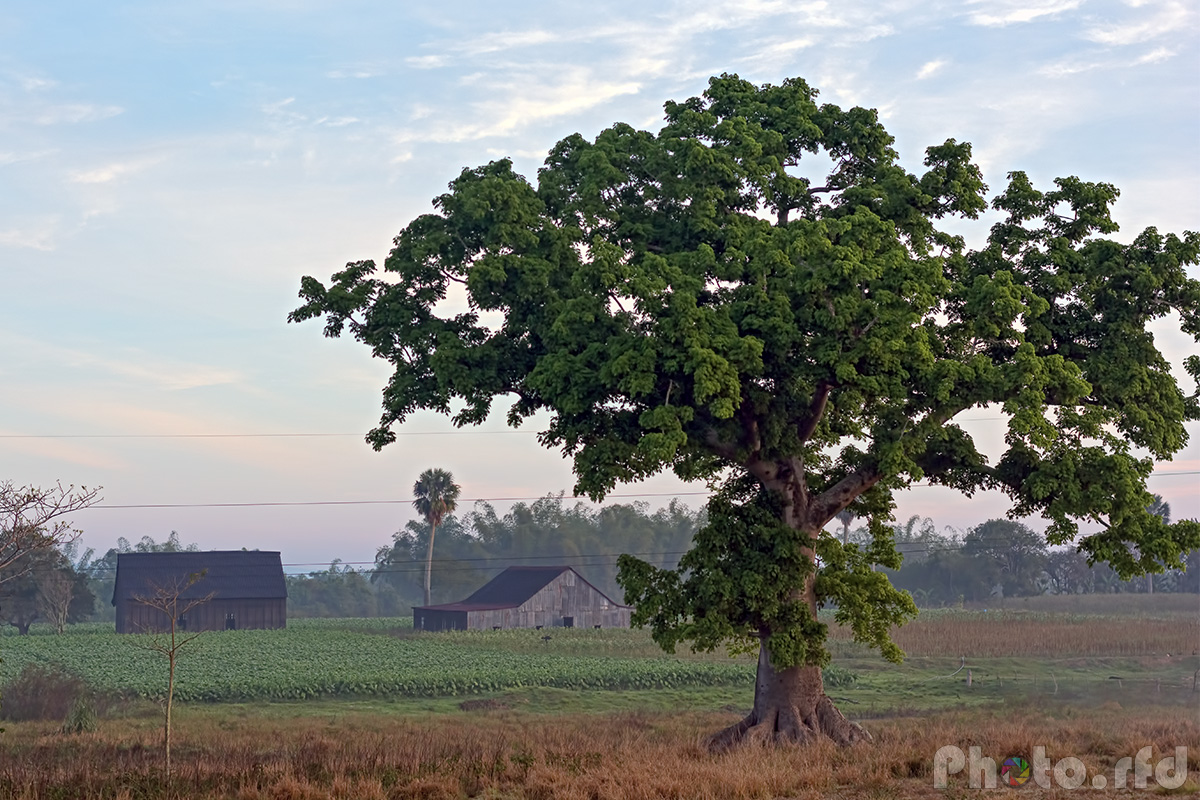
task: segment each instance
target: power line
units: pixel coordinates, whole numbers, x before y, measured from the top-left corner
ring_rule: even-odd
[[[88,507],[100,509],[134,509],[179,508],[244,507],[316,506],[412,504],[412,500],[348,500],[346,501],[290,501],[268,502],[151,504],[99,504]],[[668,497],[683,496],[709,496],[711,492],[695,492],[622,493],[606,495],[610,498]],[[475,498],[462,498],[458,502],[504,502],[533,501],[557,498],[543,494],[538,496]]]
[[[681,557],[690,550],[678,551],[659,551],[634,553],[610,552],[584,554],[504,555],[431,559],[432,563],[442,569],[458,569],[461,564],[487,562],[478,567],[462,567],[462,569],[488,569],[493,564],[503,567],[503,562],[518,562],[552,560],[567,562],[569,566],[601,566],[615,564],[615,560],[584,564],[572,563],[578,559],[612,559],[621,555],[651,558]],[[907,540],[893,543],[896,551],[901,554],[932,553],[948,551],[960,551],[968,547],[990,547],[1015,543],[1016,538],[1004,535],[990,535],[969,541],[948,539],[938,536],[938,541]],[[281,567],[332,567],[336,565],[346,567],[365,566],[373,569],[355,571],[363,573],[369,572],[386,573],[416,571],[424,571],[424,561],[397,562],[403,566],[384,566],[378,561],[346,561],[336,558],[329,561],[311,562],[283,562]],[[115,567],[89,565],[84,571],[95,572],[115,571]],[[154,551],[157,552],[207,552],[198,550]],[[838,539],[836,532],[824,531],[834,539]],[[313,574],[319,571],[292,573],[296,575]],[[142,551],[131,550],[123,552],[137,553]],[[1039,536],[1038,543],[1046,544]],[[864,542],[850,542],[862,546]]]
[[[222,433],[196,434],[174,433],[144,434],[131,433],[113,434],[0,434],[0,439],[175,439],[204,438],[268,438],[321,437],[363,437],[364,433],[302,432],[282,432],[278,433]],[[432,436],[455,435],[536,434],[538,431],[513,429],[491,430],[470,429],[449,431],[394,431],[395,436]],[[957,422],[1000,421],[1006,417],[983,417],[956,420]]]
[[[363,433],[247,433],[225,434],[0,434],[0,439],[164,439],[213,438],[278,438],[301,437],[362,437]],[[418,431],[394,432],[398,436],[482,435],[497,434],[535,434],[535,430],[460,430],[458,431]]]
[[[286,507],[321,506],[389,505],[410,504],[412,500],[330,500],[326,501],[284,501],[262,502],[121,504],[99,504],[88,507],[99,509],[140,509]],[[689,492],[625,493],[607,495],[606,498],[618,498],[712,496],[711,491],[694,491]],[[536,496],[464,498],[459,502],[518,502],[554,499],[553,495]],[[1186,471],[1158,472],[1150,474],[1150,478],[1194,475],[1200,474],[1200,469]],[[910,484],[907,488],[948,488],[938,484],[919,482]]]

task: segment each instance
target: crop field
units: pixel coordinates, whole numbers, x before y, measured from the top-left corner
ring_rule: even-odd
[[[702,747],[703,736],[738,719],[753,699],[753,660],[722,653],[664,655],[644,630],[580,630],[419,633],[404,619],[296,620],[284,631],[206,632],[182,653],[179,663],[175,733],[177,771],[170,779],[163,774],[161,698],[166,680],[166,659],[145,649],[146,637],[117,635],[106,625],[78,625],[59,636],[44,626],[27,635],[0,634],[0,685],[9,682],[28,664],[61,664],[97,689],[125,697],[104,708],[95,733],[63,734],[62,718],[6,723],[0,742],[0,797],[33,800],[48,798],[311,798],[656,798],[958,798],[978,795],[959,776],[947,791],[932,787],[932,754],[944,744],[977,745],[999,760],[1044,745],[1053,756],[1079,757],[1090,775],[1113,774],[1117,760],[1150,745],[1158,758],[1187,746],[1190,779],[1174,794],[1200,797],[1200,616],[1188,610],[1195,598],[1104,600],[1100,608],[1077,602],[1061,607],[928,611],[894,635],[909,654],[902,666],[886,663],[833,627],[826,687],[841,709],[875,735],[875,743],[845,750],[824,742],[801,748],[751,749],[714,757]],[[1084,789],[1069,794],[1098,800],[1114,793]],[[1022,797],[1058,797],[1026,785]]]
[[[628,631],[556,631],[548,643],[535,631],[472,632],[448,635],[424,634],[387,635],[388,626],[378,623],[305,621],[284,630],[225,631],[202,635],[182,652],[178,662],[176,697],[182,701],[290,700],[342,696],[458,696],[535,686],[574,689],[641,689],[745,683],[753,677],[752,665],[744,662],[657,657],[643,658],[620,657],[621,644],[631,638]],[[84,630],[61,635],[6,636],[0,646],[4,679],[14,676],[28,663],[57,664],[83,677],[96,690],[157,698],[165,692],[167,676],[165,658],[145,648],[149,637]],[[579,650],[607,651],[607,655],[578,655]]]
[[[468,631],[431,634],[413,632],[407,619],[292,620],[286,630],[210,632],[185,648],[178,662],[176,696],[180,701],[233,702],[360,697],[458,697],[539,687],[575,690],[635,690],[752,685],[753,658],[732,659],[726,653],[665,655],[643,630]],[[1151,692],[1158,700],[1192,688],[1195,669],[1200,668],[1200,616],[1165,612],[1157,616],[1072,613],[948,610],[927,612],[894,634],[909,658],[900,666],[885,663],[834,625],[831,632],[832,667],[827,672],[827,683],[861,712],[875,716],[890,709],[935,708],[1000,700],[1013,693],[1129,699],[1134,692]],[[4,635],[0,640],[0,685],[13,677],[28,663],[62,665],[99,691],[146,698],[162,697],[167,683],[164,657],[147,649],[147,636],[115,634],[109,625],[75,625],[59,636],[44,627],[29,636]],[[960,682],[971,675],[970,693]]]

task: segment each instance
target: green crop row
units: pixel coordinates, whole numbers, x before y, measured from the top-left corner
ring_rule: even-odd
[[[562,654],[544,646],[545,653],[496,650],[492,633],[475,637],[423,635],[399,637],[323,624],[293,626],[286,630],[216,632],[203,635],[183,649],[177,665],[177,697],[182,700],[227,701],[373,695],[450,696],[537,686],[578,689],[638,689],[743,683],[752,680],[752,666],[745,663],[667,658],[629,658]],[[148,649],[149,637],[80,631],[65,635],[6,638],[1,648],[0,681],[13,677],[27,663],[57,663],[84,677],[96,689],[156,698],[165,692],[167,667],[165,657]]]

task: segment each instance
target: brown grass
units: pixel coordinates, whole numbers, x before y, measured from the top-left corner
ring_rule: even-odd
[[[1190,792],[1200,788],[1200,728],[1195,707],[1140,713],[1113,706],[1087,712],[1065,710],[1058,716],[1026,708],[1002,712],[962,712],[871,722],[875,743],[843,750],[824,742],[802,748],[746,750],[716,757],[705,752],[699,735],[734,720],[734,714],[635,714],[544,716],[501,711],[452,714],[417,722],[380,715],[347,715],[334,720],[213,719],[212,715],[182,715],[177,733],[174,780],[162,778],[160,740],[149,720],[110,720],[99,734],[61,736],[47,723],[18,723],[0,738],[0,796],[16,800],[174,798],[237,798],[241,800],[285,800],[491,797],[650,800],[654,798],[939,798],[974,796],[963,781],[953,782],[949,792],[932,787],[932,756],[941,745],[978,746],[997,761],[1044,746],[1051,758],[1081,757],[1090,772],[1111,771],[1116,759],[1153,744],[1156,758],[1180,745],[1189,747]],[[1057,796],[1026,786],[1022,797]],[[1103,797],[1112,794],[1075,791],[1060,796]]]

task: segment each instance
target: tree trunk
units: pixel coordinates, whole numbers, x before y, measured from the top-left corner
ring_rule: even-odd
[[[176,652],[173,646],[169,656],[169,679],[165,710],[164,731],[165,766],[166,778],[170,779],[172,770],[171,757],[171,730],[174,681],[175,677],[175,662]]]
[[[436,525],[431,524],[430,538],[428,543],[426,565],[424,583],[424,602],[427,607],[431,604],[431,573],[434,538],[436,531]]]
[[[715,734],[709,741],[710,750],[721,751],[742,744],[804,744],[824,735],[840,745],[849,745],[872,738],[860,725],[846,719],[824,692],[821,667],[803,665],[779,668],[772,664],[766,641],[770,631],[761,631],[754,706],[750,714],[738,723]],[[807,493],[801,481],[801,470],[788,471],[786,464],[779,464],[783,479],[772,487],[786,499],[782,522],[814,541],[820,532],[820,526],[806,520]],[[813,568],[797,598],[806,602],[813,617],[817,615],[817,600],[815,590],[816,552],[807,546],[804,551]]]
[[[715,734],[709,741],[709,748],[715,751],[723,751],[741,744],[804,744],[824,735],[841,746],[871,740],[869,733],[856,723],[847,720],[824,692],[820,667],[814,666],[800,666],[778,669],[771,664],[765,640],[760,646],[753,710],[743,720]]]

